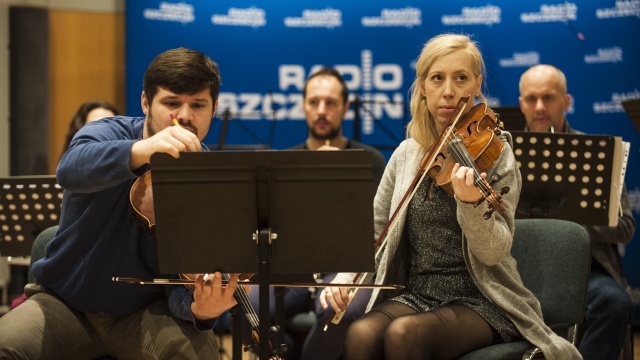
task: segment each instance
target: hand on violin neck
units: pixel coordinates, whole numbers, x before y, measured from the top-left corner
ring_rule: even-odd
[[[231,275],[226,285],[223,285],[223,279],[220,271],[213,274],[197,274],[195,279],[193,296],[194,300],[191,304],[191,310],[197,320],[202,321],[213,319],[220,316],[223,312],[237,304],[234,293],[238,285],[238,274]]]
[[[457,162],[452,169],[451,178],[451,184],[453,188],[455,197],[459,200],[466,203],[475,203],[482,198],[482,194],[476,185],[476,176],[475,172],[472,168],[461,166]],[[486,172],[479,175],[482,179],[486,178]]]

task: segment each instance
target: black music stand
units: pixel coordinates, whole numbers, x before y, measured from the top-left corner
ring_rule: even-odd
[[[520,107],[514,106],[506,106],[502,107],[495,107],[491,109],[499,116],[500,121],[502,121],[505,130],[510,131],[523,131],[526,125],[526,121],[524,116],[521,111]]]
[[[58,224],[60,216],[63,191],[58,184],[55,176],[41,175],[43,176],[17,176],[0,178],[2,190],[0,194],[0,255],[5,256],[14,256],[19,257],[30,256],[33,243],[37,235],[44,229]]]
[[[562,133],[544,133],[511,131],[514,142],[514,153],[523,179],[522,190],[516,213],[516,218],[550,218],[567,220],[586,225],[596,225],[613,226],[617,225],[621,186],[621,166],[622,158],[621,139],[604,135],[586,135]]]
[[[640,133],[640,99],[629,99],[631,100],[622,101],[622,105],[638,132]]]
[[[154,154],[151,162],[160,273],[259,273],[260,323],[260,334],[269,334],[269,283],[271,274],[308,274],[320,272],[374,272],[373,195],[371,190],[372,166],[370,154],[360,150],[330,151],[289,150],[285,151],[246,151],[183,153],[177,160],[165,154]],[[260,336],[260,359],[267,359],[269,355],[268,336]]]

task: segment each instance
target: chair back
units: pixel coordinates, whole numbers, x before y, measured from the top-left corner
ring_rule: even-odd
[[[516,219],[512,256],[517,260],[517,267],[524,284],[537,298],[540,302],[545,322],[549,327],[570,326],[582,322],[585,308],[587,283],[590,269],[591,256],[590,241],[588,233],[582,226],[570,221],[551,219]]]
[[[45,249],[47,245],[54,237],[58,229],[58,225],[54,225],[45,229],[38,234],[35,239],[32,245],[28,277],[28,283],[34,283],[35,279],[31,271],[31,267],[35,261],[39,260],[45,256]]]

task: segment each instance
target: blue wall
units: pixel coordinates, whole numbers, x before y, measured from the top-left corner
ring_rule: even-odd
[[[565,72],[574,102],[568,116],[573,127],[589,133],[622,136],[631,146],[626,182],[636,219],[640,216],[640,177],[639,134],[621,106],[621,100],[640,97],[640,1],[593,1],[557,2],[495,0],[490,2],[462,1],[422,2],[382,0],[357,1],[259,1],[217,1],[191,0],[178,2],[146,1],[127,1],[127,107],[131,115],[142,115],[139,105],[143,74],[150,61],[159,53],[167,49],[183,46],[203,51],[219,63],[223,79],[219,113],[228,108],[235,116],[229,127],[226,143],[249,145],[264,144],[276,149],[283,149],[301,142],[306,138],[306,127],[301,107],[301,84],[316,65],[334,65],[344,73],[351,91],[363,100],[361,127],[354,134],[352,110],[345,123],[345,134],[381,148],[387,157],[403,137],[403,131],[409,116],[401,102],[408,100],[408,91],[414,76],[413,63],[425,42],[432,36],[445,32],[468,33],[481,44],[488,70],[486,81],[490,106],[518,106],[518,78],[529,66],[539,63],[555,64]],[[624,266],[631,285],[640,290],[640,235],[636,235],[632,243],[625,248]],[[217,118],[205,142],[217,145],[221,121]]]

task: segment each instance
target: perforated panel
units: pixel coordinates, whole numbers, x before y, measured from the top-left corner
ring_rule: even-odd
[[[569,220],[582,224],[607,225],[611,190],[615,140],[612,136],[592,135],[537,133],[513,132],[514,138],[514,153],[523,178],[522,192],[518,208],[518,217],[545,217]]]
[[[58,224],[60,215],[63,190],[56,182],[55,176],[41,176],[21,177],[0,178],[2,190],[0,194],[0,255],[5,256],[28,256],[31,252],[31,247],[35,238],[40,232],[48,227]]]

